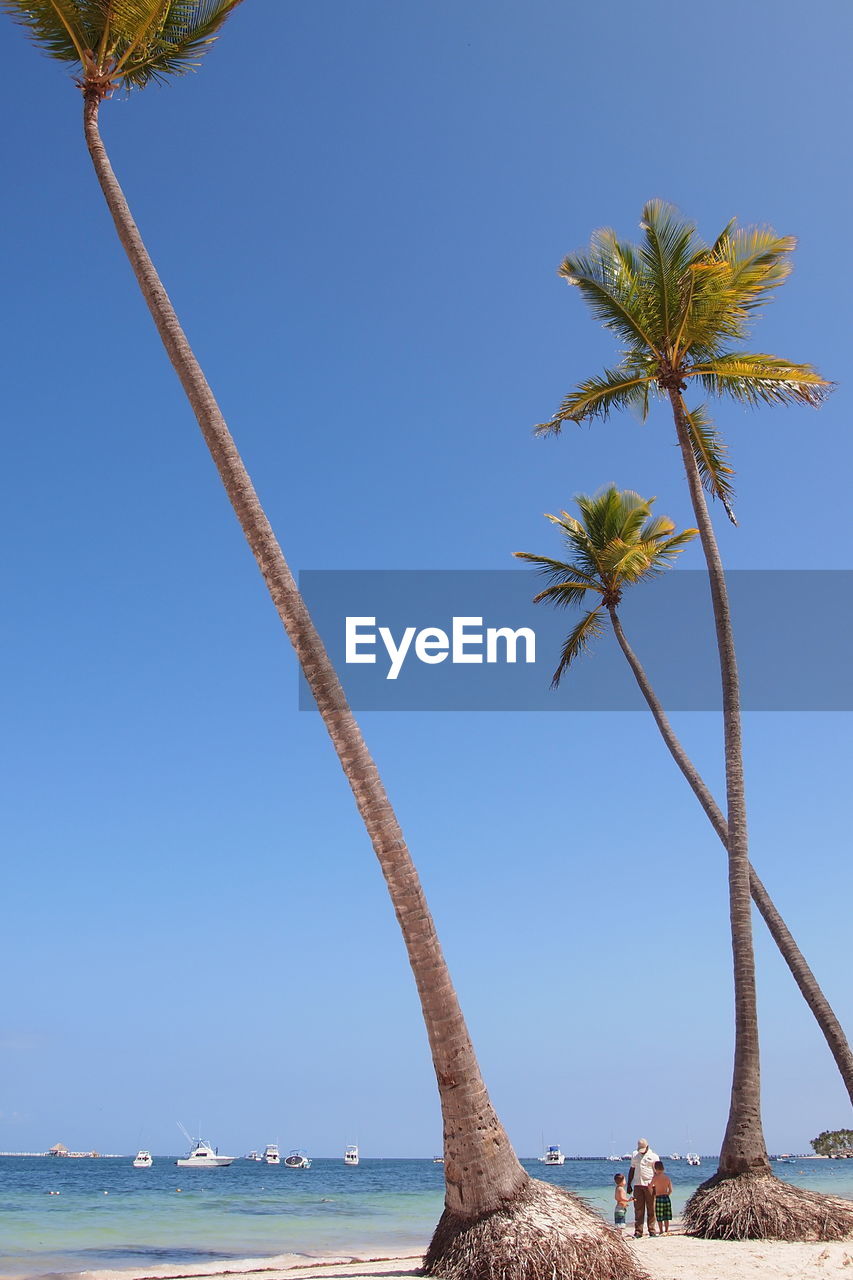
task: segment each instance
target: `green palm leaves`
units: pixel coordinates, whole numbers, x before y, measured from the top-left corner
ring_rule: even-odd
[[[580,291],[594,315],[618,338],[624,350],[619,364],[577,385],[563,401],[553,419],[536,427],[539,433],[559,432],[564,422],[606,417],[615,409],[632,408],[645,418],[652,395],[679,394],[695,381],[707,396],[727,396],[748,405],[798,403],[818,406],[833,387],[810,366],[739,348],[748,336],[751,315],[789,275],[795,241],[765,228],[739,228],[731,221],[710,247],[699,238],[695,226],[664,201],[652,201],[643,209],[643,240],[638,244],[620,241],[611,229],[596,231],[587,250],[566,257],[559,273]],[[690,439],[705,489],[723,502],[731,517],[732,473],[725,452],[704,405],[690,412],[684,406]]]
[[[36,44],[56,59],[76,65],[81,73],[78,83],[83,90],[103,97],[121,83],[126,89],[143,87],[151,80],[159,80],[194,69],[228,16],[242,0],[0,0],[0,7],[28,30]]]
[[[535,565],[550,584],[534,598],[537,603],[546,599],[561,608],[585,603],[590,592],[601,597],[594,607],[583,615],[566,640],[551,684],[556,688],[570,665],[606,627],[605,611],[616,610],[625,588],[660,572],[671,565],[684,546],[696,536],[696,528],[676,533],[673,521],[665,516],[651,516],[654,498],[644,499],[636,493],[610,486],[595,496],[578,495],[574,498],[581,515],[580,520],[563,511],[560,517],[550,515],[546,517],[561,529],[570,557],[564,561],[522,552],[514,555]]]

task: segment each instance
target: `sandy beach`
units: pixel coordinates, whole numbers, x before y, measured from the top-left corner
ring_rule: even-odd
[[[668,1239],[628,1238],[626,1242],[641,1260],[651,1280],[730,1280],[737,1275],[749,1280],[829,1280],[833,1277],[853,1278],[853,1239],[839,1243],[791,1243],[779,1241],[729,1242],[700,1240],[673,1233]],[[189,1271],[177,1265],[148,1269],[145,1280],[208,1280],[214,1276],[245,1277],[249,1280],[401,1280],[418,1276],[422,1258],[416,1255],[381,1258],[349,1257],[305,1259],[294,1254],[231,1264],[226,1271],[215,1265]],[[84,1273],[80,1280],[128,1280],[128,1272],[105,1271]]]

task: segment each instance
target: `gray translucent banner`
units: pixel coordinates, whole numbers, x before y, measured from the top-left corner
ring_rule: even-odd
[[[641,710],[646,705],[610,628],[567,672],[557,692],[549,687],[564,641],[580,614],[531,601],[544,584],[534,572],[512,569],[487,571],[302,571],[299,579],[302,592],[354,710],[413,711],[490,711]],[[847,711],[853,709],[850,638],[853,627],[853,571],[748,570],[727,573],[745,710]],[[720,683],[707,576],[701,571],[673,571],[626,591],[619,612],[625,632],[665,707],[672,711],[708,711],[720,709]],[[300,676],[299,709],[312,710],[315,702]]]

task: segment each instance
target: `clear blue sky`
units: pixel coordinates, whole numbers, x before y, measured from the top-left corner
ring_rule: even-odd
[[[737,470],[739,529],[718,524],[726,563],[745,568],[851,568],[846,491],[850,471],[849,14],[842,5],[769,4],[568,6],[560,0],[246,2],[196,76],[103,107],[102,131],[134,211],[295,568],[508,568],[512,550],[548,550],[544,513],[610,481],[651,494],[682,524],[691,519],[668,419],[624,419],[541,442],[530,434],[576,380],[613,359],[613,345],[555,273],[561,257],[603,223],[632,235],[645,199],[667,197],[713,235],[732,214],[800,237],[795,274],[761,322],[754,346],[812,362],[841,385],[824,410],[720,411]],[[4,435],[0,840],[4,849],[0,1149],[178,1147],[177,1118],[235,1153],[272,1140],[334,1155],[356,1137],[368,1155],[434,1155],[441,1126],[416,994],[380,874],[318,717],[297,711],[296,666],[118,247],[82,142],[79,94],[7,19],[0,26],[3,59]],[[732,1009],[724,858],[645,714],[372,714],[362,721],[412,845],[496,1106],[523,1155],[552,1140],[577,1153],[627,1148],[641,1131],[660,1149],[718,1150],[729,1101]],[[753,858],[847,1027],[853,1026],[849,957],[849,715],[748,715],[745,725]],[[819,1130],[849,1123],[849,1103],[827,1049],[781,961],[757,926],[766,1136],[771,1149],[802,1149]],[[676,724],[714,787],[721,786],[720,724],[714,714],[679,715]]]

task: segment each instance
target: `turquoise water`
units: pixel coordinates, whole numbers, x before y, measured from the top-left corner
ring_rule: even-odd
[[[177,1169],[172,1158],[156,1158],[151,1170],[133,1169],[130,1159],[68,1159],[0,1157],[0,1277],[66,1276],[88,1270],[121,1269],[132,1275],[150,1274],[149,1267],[174,1262],[192,1265],[292,1253],[370,1253],[376,1255],[423,1250],[440,1215],[443,1198],[443,1167],[428,1160],[362,1160],[358,1167],[344,1167],[342,1160],[315,1160],[310,1170],[300,1172],[241,1160],[222,1170]],[[548,1169],[536,1161],[524,1161],[529,1173],[582,1194],[609,1219],[612,1212],[613,1174],[628,1166],[600,1161],[573,1161]],[[792,1182],[853,1199],[853,1161],[808,1161],[774,1167],[778,1175]],[[716,1161],[705,1159],[698,1170],[679,1162],[666,1164],[674,1184],[674,1212],[679,1213],[690,1192],[716,1169]]]

